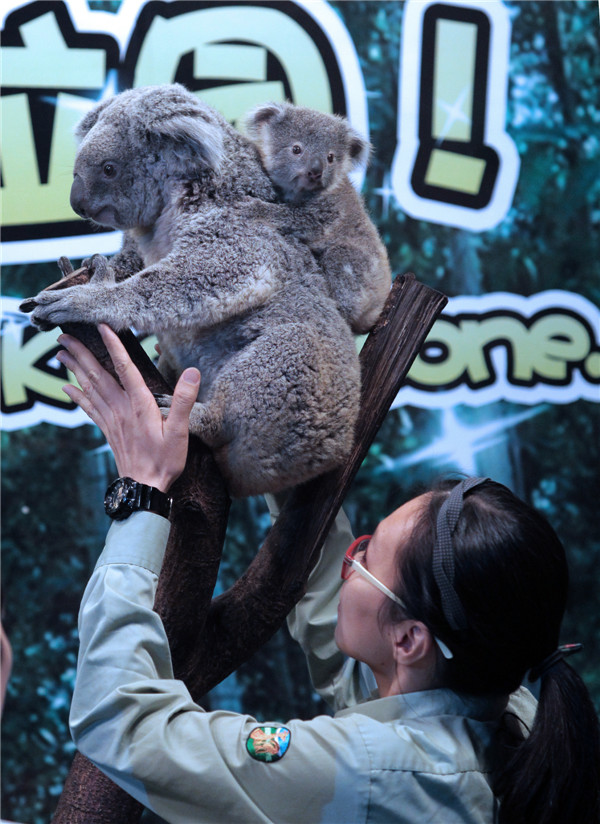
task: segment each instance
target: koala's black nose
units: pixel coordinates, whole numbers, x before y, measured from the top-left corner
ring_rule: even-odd
[[[83,205],[84,187],[83,183],[78,175],[75,175],[71,189],[70,196],[70,205],[74,212],[84,218],[86,217],[85,210]]]
[[[323,168],[323,164],[319,159],[315,159],[311,164],[308,170],[307,174],[309,179],[314,181],[318,181],[322,178]]]

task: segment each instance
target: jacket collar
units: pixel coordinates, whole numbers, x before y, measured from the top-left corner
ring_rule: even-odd
[[[382,722],[397,720],[447,715],[468,717],[481,721],[498,720],[506,708],[509,699],[509,695],[477,696],[457,693],[447,689],[437,689],[396,695],[378,699],[376,691],[366,702],[336,712],[335,717],[339,718],[358,713]]]

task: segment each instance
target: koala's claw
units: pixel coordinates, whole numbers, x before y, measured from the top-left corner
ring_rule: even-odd
[[[98,283],[103,282],[114,282],[115,280],[114,273],[110,266],[106,256],[99,254],[95,254],[90,258],[85,260],[85,264],[91,273],[90,282]]]
[[[38,329],[43,332],[51,331],[52,329],[56,328],[57,325],[48,321],[44,320],[39,320],[33,316],[32,316],[31,320],[33,324]]]
[[[29,298],[25,299],[20,303],[19,308],[20,311],[26,313],[32,312],[38,304],[34,296]]]
[[[57,265],[64,279],[74,272],[73,266],[69,258],[65,256],[61,256],[57,262]]]

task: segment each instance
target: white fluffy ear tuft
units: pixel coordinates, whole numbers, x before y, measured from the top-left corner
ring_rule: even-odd
[[[371,153],[371,146],[359,133],[352,129],[348,129],[348,151],[353,165],[360,166],[367,164]]]
[[[102,112],[113,102],[114,98],[110,97],[95,106],[88,112],[84,116],[76,125],[74,133],[78,142],[81,142],[88,133],[96,124]]]
[[[223,158],[223,142],[222,129],[211,123],[200,114],[177,113],[167,118],[161,119],[152,124],[151,131],[190,146],[198,157],[211,169],[218,171]]]
[[[245,118],[245,123],[246,129],[249,135],[254,138],[258,137],[263,126],[271,122],[284,115],[286,110],[286,104],[273,102],[266,104],[262,104],[248,112]]]

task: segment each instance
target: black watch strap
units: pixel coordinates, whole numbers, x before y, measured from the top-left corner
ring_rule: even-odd
[[[120,477],[109,486],[105,496],[104,503],[106,514],[116,520],[123,520],[136,511],[149,511],[167,518],[171,515],[172,499],[167,494],[156,488],[136,481],[129,477]]]
[[[137,485],[139,492],[139,504],[136,508],[143,511],[149,511],[162,516],[168,518],[170,514],[172,506],[172,499],[168,495],[157,488],[139,483]]]

